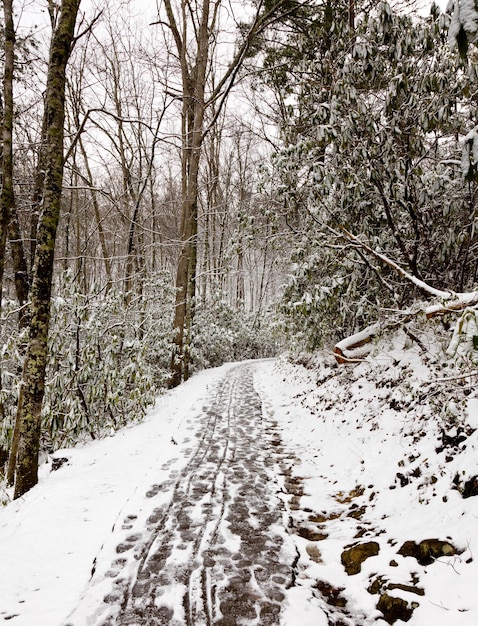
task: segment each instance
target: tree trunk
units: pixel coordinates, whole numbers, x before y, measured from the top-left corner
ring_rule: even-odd
[[[206,98],[206,83],[213,69],[213,54],[220,15],[221,1],[206,0],[196,3],[197,12],[192,15],[190,3],[186,0],[181,0],[179,9],[175,12],[171,0],[163,0],[167,18],[157,23],[166,24],[173,37],[181,69],[182,126],[181,131],[182,147],[182,223],[181,240],[182,246],[176,276],[176,297],[173,327],[174,331],[170,386],[176,386],[189,375],[189,363],[188,352],[194,305],[197,257],[197,215],[199,166],[205,133],[216,124],[246,56],[257,36],[271,23],[293,12],[286,0],[278,0],[270,6],[260,2],[248,30],[222,75]],[[208,129],[204,128],[205,111],[213,108]]]
[[[8,233],[15,279],[15,285],[16,295],[19,307],[18,319],[20,328],[25,328],[28,324],[29,319],[28,306],[27,307],[29,292],[29,274],[26,256],[19,222],[16,207],[13,206],[8,227]]]
[[[4,0],[4,67],[3,90],[3,101],[4,105],[2,125],[2,140],[3,144],[2,165],[2,189],[0,199],[0,314],[2,307],[3,285],[7,231],[14,200],[13,183],[12,133],[13,129],[13,77],[15,34],[13,21],[12,0]],[[4,420],[4,403],[0,401],[0,420]],[[5,451],[0,448],[1,457]],[[0,387],[2,377],[0,369]]]
[[[188,349],[193,315],[192,300],[194,298],[196,281],[197,243],[197,200],[193,203],[183,203],[182,238],[183,243],[178,264],[176,278],[176,292],[173,327],[175,331],[173,339],[173,350],[171,364],[171,371],[170,386],[174,387],[180,384],[183,379],[187,379],[189,375],[189,362]]]
[[[13,79],[15,34],[13,21],[12,0],[5,0],[3,4],[5,25],[3,94],[4,105],[2,131],[3,150],[2,167],[2,189],[0,199],[1,210],[0,219],[0,311],[2,299],[4,266],[5,262],[5,252],[7,233],[11,213],[14,203],[13,178],[13,151],[12,144],[13,122]]]
[[[192,300],[195,294],[197,255],[197,213],[199,168],[204,132],[205,97],[206,75],[209,57],[209,39],[210,31],[209,16],[210,0],[203,0],[200,27],[196,34],[196,53],[194,66],[190,67],[186,50],[186,42],[181,38],[170,2],[166,0],[165,4],[181,62],[183,107],[182,108],[182,205],[181,238],[182,246],[176,276],[176,295],[173,327],[174,331],[170,386],[174,387],[189,376],[189,362],[188,351],[193,312]]]
[[[47,166],[44,185],[43,208],[39,223],[31,292],[31,315],[28,344],[22,383],[23,389],[23,402],[18,405],[17,418],[19,424],[20,440],[17,459],[14,498],[20,497],[38,482],[38,458],[41,429],[41,411],[44,394],[45,374],[48,357],[47,343],[50,318],[50,304],[56,236],[61,204],[64,158],[63,152],[66,69],[74,37],[74,31],[80,0],[62,0],[57,25],[52,37],[48,70],[45,106],[47,123],[46,134],[46,158]]]
[[[37,236],[37,230],[38,226],[40,209],[43,198],[44,183],[47,164],[46,161],[46,145],[47,113],[45,108],[42,121],[41,142],[39,147],[36,168],[32,197],[32,208],[30,226],[30,270],[32,273],[35,256]]]

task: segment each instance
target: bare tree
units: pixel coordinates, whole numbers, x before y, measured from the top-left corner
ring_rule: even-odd
[[[164,139],[163,124],[172,97],[166,93],[164,77],[157,71],[150,44],[134,19],[122,11],[110,14],[105,8],[105,25],[99,36],[93,35],[89,51],[74,55],[70,87],[69,120],[72,134],[83,128],[86,132],[80,136],[76,145],[77,153],[71,176],[79,180],[79,186],[90,187],[91,207],[86,210],[92,219],[83,219],[79,232],[83,241],[78,255],[85,256],[95,252],[95,243],[103,259],[108,285],[117,280],[123,282],[126,306],[132,300],[135,289],[140,293],[148,262],[145,251],[151,240],[157,241],[154,223],[157,165],[157,154]],[[92,50],[95,51],[95,62],[91,62]],[[68,223],[64,220],[65,236]]]
[[[15,36],[13,20],[12,0],[5,0],[3,4],[5,25],[3,96],[3,112],[2,135],[3,148],[2,157],[2,188],[0,198],[0,314],[2,307],[3,281],[7,232],[10,216],[14,201],[13,182],[13,161],[12,142],[13,120],[13,71]],[[0,402],[0,419],[4,419],[4,409],[3,402]],[[4,451],[0,447],[0,453]]]
[[[165,16],[160,16],[159,22],[172,36],[180,69],[181,85],[177,95],[181,102],[181,168],[182,190],[181,229],[182,248],[176,274],[176,296],[174,322],[174,347],[171,364],[171,386],[175,386],[189,377],[189,358],[188,349],[196,286],[199,170],[204,138],[209,129],[216,123],[245,60],[259,37],[273,22],[284,19],[298,9],[303,3],[280,0],[273,2],[258,2],[254,4],[254,15],[247,26],[243,25],[241,38],[230,61],[219,70],[218,56],[227,52],[219,43],[223,3],[219,0],[205,0],[195,3],[194,10],[189,0],[179,0],[176,6],[171,0],[164,0]],[[206,122],[206,113],[214,104],[214,112]],[[210,75],[216,77],[212,87],[207,83]]]
[[[13,176],[13,143],[12,139],[13,129],[13,82],[15,35],[13,16],[12,0],[5,0],[3,3],[5,26],[3,91],[3,112],[2,135],[3,148],[2,159],[2,188],[0,198],[1,213],[0,218],[0,310],[1,308],[3,278],[5,262],[5,250],[8,226],[14,203]]]

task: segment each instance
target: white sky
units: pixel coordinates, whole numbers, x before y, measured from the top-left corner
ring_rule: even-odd
[[[14,9],[16,16],[21,15],[20,23],[26,27],[34,25],[48,24],[47,0],[14,0]],[[132,12],[144,17],[146,23],[152,22],[157,14],[156,8],[156,4],[150,0],[128,0],[128,3],[133,7]],[[93,15],[105,6],[105,2],[101,0],[83,0],[79,9],[90,15]],[[429,0],[417,0],[419,8],[421,6],[424,13],[427,13],[431,3]],[[436,3],[444,10],[449,0],[436,0]],[[120,4],[127,4],[122,0],[111,0],[111,5]],[[19,22],[18,16],[15,22]],[[397,0],[398,4],[401,0]]]

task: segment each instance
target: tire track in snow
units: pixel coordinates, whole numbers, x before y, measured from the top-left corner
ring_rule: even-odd
[[[171,496],[167,502],[152,511],[145,528],[136,528],[136,515],[130,515],[124,519],[123,528],[135,531],[116,547],[118,556],[106,573],[111,591],[104,596],[103,606],[98,608],[87,624],[131,626],[150,625],[192,626],[279,625],[282,600],[292,577],[291,557],[284,552],[283,504],[276,494],[273,467],[276,461],[270,450],[270,424],[264,423],[261,400],[253,385],[253,364],[243,364],[231,369],[220,382],[209,404],[199,418],[203,422],[197,432],[198,442],[186,466],[167,481],[152,486],[146,494],[151,500],[168,492]]]

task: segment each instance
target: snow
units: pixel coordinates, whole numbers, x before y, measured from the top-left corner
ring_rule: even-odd
[[[269,360],[255,365],[255,387],[261,398],[263,416],[281,435],[291,476],[276,464],[277,489],[284,506],[284,524],[273,529],[288,538],[284,550],[297,555],[295,584],[286,592],[281,619],[282,626],[326,626],[335,615],[351,626],[386,625],[376,606],[380,596],[366,591],[379,575],[386,581],[423,588],[424,597],[396,588],[388,592],[418,605],[408,623],[412,626],[474,626],[478,619],[478,600],[476,593],[478,540],[477,533],[478,497],[463,498],[452,482],[457,475],[462,482],[478,472],[478,403],[475,385],[460,379],[457,394],[443,403],[437,378],[451,378],[452,370],[440,362],[437,346],[431,342],[426,354],[399,333],[392,343],[376,345],[371,354],[359,365],[338,367],[332,356],[322,355],[301,364]],[[40,484],[22,498],[0,508],[0,620],[16,626],[46,626],[102,624],[102,599],[111,588],[108,578],[112,562],[120,556],[127,574],[134,571],[134,555],[127,551],[118,555],[118,545],[133,533],[144,534],[150,512],[171,498],[170,478],[187,465],[201,421],[197,419],[233,363],[201,373],[159,399],[143,423],[122,430],[112,437],[54,453],[54,457],[69,460],[53,472],[51,459],[41,467]],[[431,565],[421,566],[415,558],[396,554],[403,543],[432,538],[450,541],[461,553],[437,558]],[[340,555],[347,546],[366,541],[377,541],[380,553],[365,560],[358,574],[347,576]],[[171,583],[161,600],[181,616],[183,588]],[[188,559],[188,548],[177,544],[169,558],[175,568]],[[334,606],[327,599],[327,587],[346,601],[345,607]],[[225,542],[235,551],[240,547],[237,534],[225,532]],[[440,451],[444,433],[457,443]],[[198,504],[190,514],[193,521],[202,514]],[[217,474],[217,490],[223,486],[224,474]],[[289,485],[293,478],[301,489],[295,493]],[[464,441],[456,436],[468,428]],[[206,528],[204,542],[214,528]],[[201,584],[193,578],[189,586]]]
[[[362,624],[374,623],[376,597],[366,591],[370,581],[380,575],[395,583],[411,584],[413,572],[419,572],[418,586],[425,589],[425,599],[404,591],[396,595],[420,603],[408,624],[461,625],[477,624],[478,606],[473,589],[478,571],[474,561],[468,562],[476,552],[476,517],[478,510],[476,498],[463,499],[457,490],[451,488],[454,475],[464,473],[468,476],[476,472],[478,457],[478,433],[474,431],[452,459],[445,461],[446,450],[438,455],[435,451],[439,437],[438,427],[424,401],[418,403],[411,395],[407,402],[407,387],[414,386],[414,393],[429,383],[430,372],[412,348],[407,352],[393,350],[376,353],[374,358],[345,373],[331,365],[323,366],[318,378],[316,367],[308,371],[309,387],[304,388],[305,369],[300,376],[292,366],[287,380],[296,380],[295,391],[290,382],[283,381],[281,399],[276,394],[273,409],[281,418],[281,427],[300,451],[302,464],[294,469],[304,480],[306,494],[301,505],[315,512],[325,512],[330,519],[322,527],[329,537],[319,544],[323,563],[310,565],[303,575],[325,580],[342,589],[357,612],[364,611]],[[449,539],[463,553],[450,557],[441,557],[429,567],[421,567],[414,558],[397,556],[397,549],[407,540],[419,541],[430,538]],[[380,554],[365,561],[359,574],[347,577],[340,563],[340,554],[345,545],[356,543],[356,532],[359,526],[366,529],[363,539],[379,541]],[[458,409],[460,422],[475,428],[478,421],[478,403],[475,396]],[[343,515],[353,504],[367,507],[359,523]],[[410,474],[418,468],[421,475],[402,487],[397,483],[397,473]],[[380,376],[391,385],[389,390],[376,384]],[[400,370],[411,379],[400,385]],[[290,396],[300,400],[299,406],[290,407]],[[390,408],[399,402],[404,406],[400,411]]]
[[[371,348],[370,344],[371,340],[375,337],[379,330],[379,324],[374,324],[338,342],[335,346],[335,352],[339,354],[346,359],[350,361],[361,359],[369,353]]]
[[[62,623],[75,606],[90,577],[94,561],[100,553],[107,563],[109,554],[104,545],[117,523],[130,512],[140,510],[145,488],[186,464],[185,446],[194,429],[194,414],[200,409],[202,398],[214,381],[225,372],[222,368],[198,375],[175,393],[169,393],[159,399],[155,408],[143,423],[123,430],[112,437],[77,448],[57,451],[55,458],[68,458],[68,463],[56,471],[51,471],[51,464],[42,465],[39,485],[22,498],[11,503],[0,512],[0,620],[12,615],[19,616],[8,621],[16,626],[51,626]],[[179,442],[184,443],[178,456]]]
[[[478,13],[476,9],[476,4],[475,0],[454,0],[449,2],[446,8],[447,12],[452,12],[451,22],[449,29],[449,41],[452,48],[456,46],[458,36],[461,30],[465,32],[470,42],[476,42],[478,26]]]
[[[457,4],[456,10],[459,11],[460,20],[466,32],[472,34],[477,31],[478,13],[476,10],[476,4],[475,0],[460,0]]]
[[[473,292],[452,294],[451,292],[442,302],[427,306],[425,312],[428,317],[431,317],[445,308],[450,311],[463,309],[467,306],[471,306],[476,304],[478,299],[478,292]],[[452,302],[448,298],[453,298]]]

